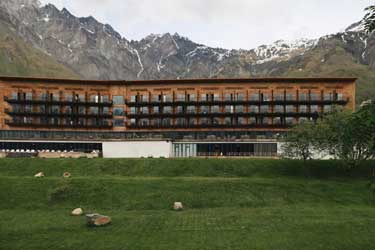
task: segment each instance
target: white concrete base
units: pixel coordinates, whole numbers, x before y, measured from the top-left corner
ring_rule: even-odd
[[[123,142],[103,142],[103,158],[131,158],[152,157],[156,158],[163,157],[167,158],[171,157],[172,142],[162,141],[125,141]]]

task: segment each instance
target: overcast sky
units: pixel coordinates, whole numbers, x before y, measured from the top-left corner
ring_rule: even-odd
[[[156,34],[170,32],[189,37],[193,41],[214,47],[250,49],[263,44],[268,44],[279,39],[291,40],[301,38],[317,38],[323,35],[339,32],[351,24],[361,19],[364,15],[363,9],[367,6],[375,4],[375,0],[41,0],[42,4],[53,3],[60,9],[65,6],[75,16],[94,16],[98,21],[110,24],[128,40],[138,40],[152,33]]]

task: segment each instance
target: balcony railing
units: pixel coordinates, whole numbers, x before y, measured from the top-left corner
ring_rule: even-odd
[[[27,127],[46,128],[73,128],[92,129],[110,129],[114,126],[111,123],[107,124],[90,125],[88,124],[52,124],[38,123],[34,123],[14,121],[6,120],[5,123],[6,125],[18,127]]]
[[[13,99],[6,97],[4,97],[4,101],[5,101],[11,104],[15,104],[34,105],[47,105],[68,106],[97,106],[110,107],[114,104],[113,103],[112,101],[99,102],[83,101],[66,101],[46,100],[25,100]]]
[[[72,117],[91,118],[105,118],[110,119],[114,116],[111,112],[106,114],[103,113],[99,114],[88,114],[70,113],[66,112],[62,113],[57,113],[37,112],[17,111],[10,111],[9,109],[5,109],[5,113],[11,116],[33,117]]]
[[[228,101],[222,100],[224,101],[185,101],[163,102],[157,102],[153,101],[149,102],[125,102],[129,107],[150,106],[186,106],[191,105],[189,106],[212,105],[334,105],[332,104],[339,105],[345,105],[349,102],[349,98],[342,100],[247,100],[237,101],[239,100]]]
[[[140,129],[138,130],[147,129],[203,129],[207,128],[228,129],[232,128],[239,129],[263,128],[266,129],[283,129],[291,127],[294,124],[197,124],[191,125],[187,124],[183,125],[138,125],[132,124],[128,126],[128,128],[133,129]]]
[[[127,118],[161,118],[159,117],[168,118],[184,118],[197,117],[195,118],[204,117],[309,117],[316,118],[321,115],[317,112],[273,112],[275,113],[267,112],[260,112],[238,113],[222,112],[220,113],[183,113],[167,114],[163,113],[151,114],[127,114]]]

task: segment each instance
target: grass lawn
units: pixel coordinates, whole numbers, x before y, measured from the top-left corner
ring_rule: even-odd
[[[238,159],[234,160],[200,159],[140,159],[136,160],[90,159],[5,159],[0,161],[0,249],[40,250],[49,249],[97,249],[101,250],[124,249],[213,249],[267,249],[356,250],[375,249],[375,207],[368,189],[367,173],[373,162],[351,173],[341,170],[339,162],[321,161],[305,163],[299,161]],[[84,217],[70,217],[70,211],[81,206],[85,212],[98,212],[112,217],[113,222],[110,226],[101,228],[87,228]],[[175,212],[170,209],[174,201],[182,201],[187,209],[181,212]],[[47,177],[37,180],[31,176],[43,170]],[[66,180],[61,177],[64,171],[72,172],[73,178]]]

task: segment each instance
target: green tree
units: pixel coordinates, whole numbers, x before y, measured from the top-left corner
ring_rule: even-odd
[[[320,151],[324,150],[334,155],[345,162],[348,168],[354,168],[361,164],[364,161],[375,158],[375,105],[372,103],[362,107],[356,112],[352,113],[344,112],[336,112],[325,117],[325,119],[317,125],[317,130],[320,131],[315,139],[316,144]]]
[[[305,161],[312,157],[315,143],[316,133],[316,127],[313,121],[307,121],[296,125],[288,132],[284,138],[282,148],[283,156],[287,158],[299,159],[303,159]]]
[[[363,21],[365,28],[368,33],[372,33],[375,29],[375,5],[365,8],[367,9],[364,10],[368,12],[367,13],[364,18]]]

